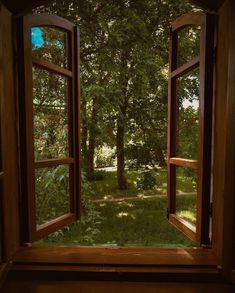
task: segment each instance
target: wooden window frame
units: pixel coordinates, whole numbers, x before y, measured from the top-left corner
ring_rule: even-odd
[[[221,261],[221,256],[219,255],[220,245],[219,241],[214,241],[211,249],[197,248],[181,249],[143,248],[130,248],[78,247],[23,247],[19,242],[17,248],[17,252],[9,258],[13,263],[12,269],[15,270],[19,269],[22,270],[54,271],[58,270],[74,271],[113,272],[121,272],[125,271],[132,272],[156,272],[179,273],[183,271],[190,274],[197,271],[205,273],[212,272],[213,274],[219,272],[217,266]],[[214,217],[212,221],[216,223],[214,226],[218,227],[218,220]],[[220,239],[221,232],[216,231],[216,235]],[[223,202],[219,197],[217,205]],[[7,93],[10,91],[11,87],[8,87]],[[8,244],[13,242],[11,238]],[[10,52],[7,53],[11,56]]]
[[[80,130],[80,114],[79,110],[80,102],[79,77],[79,32],[78,28],[68,21],[55,15],[34,14],[18,18],[17,23],[17,30],[18,40],[17,45],[19,54],[24,57],[20,60],[19,71],[19,121],[20,127],[19,131],[20,143],[21,179],[21,220],[22,243],[30,243],[40,239],[53,232],[75,221],[79,218],[81,210],[81,185]],[[35,161],[34,154],[34,136],[33,113],[33,99],[32,70],[33,66],[64,77],[68,78],[68,104],[69,150],[69,157]],[[36,220],[35,173],[36,169],[47,167],[53,167],[66,164],[69,168],[70,179],[69,180],[70,212],[37,227]],[[65,31],[68,36],[68,60],[70,68],[64,68],[50,62],[43,60],[38,60],[32,56],[31,31],[31,27],[50,27],[59,29]]]
[[[167,185],[168,203],[167,216],[170,222],[191,239],[201,245],[210,245],[211,242],[209,234],[210,228],[210,218],[211,160],[212,134],[213,79],[214,61],[214,40],[215,16],[213,15],[200,12],[192,12],[181,16],[176,21],[172,23],[170,47],[169,70],[168,105],[168,137],[167,156],[168,180]],[[177,120],[177,78],[181,77],[199,67],[200,90],[199,103],[199,132],[198,155],[198,161],[176,157],[176,146],[177,140],[176,136]],[[196,225],[194,226],[189,223],[176,214],[176,166],[191,168],[196,169],[198,174],[197,187],[197,208]],[[193,58],[187,63],[177,67],[178,41],[178,32],[183,28],[194,25],[200,27],[200,55]]]
[[[55,262],[72,264],[93,265],[97,263],[104,265],[112,265],[117,264],[131,267],[141,263],[149,269],[152,266],[160,267],[174,263],[180,266],[204,266],[205,262],[210,268],[216,268],[217,259],[214,251],[201,248],[178,249],[146,248],[120,248],[114,249],[110,248],[90,247],[85,247],[61,248],[59,247],[49,248],[34,247],[20,248],[13,260],[19,264],[32,263],[40,261],[45,264],[56,263]],[[52,17],[58,21],[57,25],[51,23],[51,16],[41,15],[32,15],[24,17],[18,19],[18,43],[22,39],[24,34],[27,34],[26,28],[36,26],[52,25],[61,28],[61,24],[64,22],[68,25],[67,30],[73,31],[74,27],[71,23],[64,20],[56,16]],[[23,47],[18,48],[20,55],[24,53],[24,58],[19,66],[24,68],[24,74],[32,69],[32,63],[40,67],[65,76],[71,77],[73,73],[68,70],[55,65],[43,60],[34,59],[30,60],[27,56],[29,55],[29,39]],[[58,228],[58,224],[55,222],[52,230],[45,228],[46,232],[39,233],[31,230],[28,234],[27,229],[33,226],[30,222],[30,210],[33,205],[26,206],[28,212],[27,214],[28,228],[26,224],[23,234],[22,243],[31,242],[37,240],[53,230]],[[188,63],[173,71],[171,75],[172,79],[177,77],[198,66],[202,61],[198,56]],[[58,165],[62,163],[74,163],[74,158],[45,160],[38,162],[34,162],[34,167],[44,167]],[[179,158],[171,157],[171,164],[175,164],[197,168],[198,163],[193,160],[183,160]],[[30,97],[32,90],[27,84],[32,84],[32,78],[27,77],[27,81],[21,78],[26,75],[19,74],[19,83],[27,83],[22,92]],[[24,115],[26,114],[27,104],[19,104],[19,112],[23,113],[20,119],[20,124],[27,128],[27,115],[25,122]],[[27,162],[27,167],[30,161],[26,154],[26,149],[21,150],[21,161]],[[22,88],[19,89],[19,98],[20,102],[25,101],[21,95]],[[22,170],[23,174],[22,179],[27,178],[26,170]],[[76,76],[80,75],[78,71],[79,66],[77,58],[77,69]],[[28,138],[21,134],[20,137],[24,140]],[[23,185],[27,187],[27,182],[23,180]],[[38,20],[43,18],[43,25]],[[63,225],[68,223],[63,219]],[[75,93],[79,94],[79,87]],[[198,13],[197,20],[200,14],[201,21],[201,13]],[[174,22],[176,30],[177,22]],[[25,198],[22,198],[22,202],[25,202]],[[19,30],[22,26],[24,31]],[[28,144],[32,143],[32,138]],[[195,12],[192,18],[194,20]],[[25,217],[22,222],[25,223]],[[28,192],[26,200],[28,200]],[[140,255],[136,258],[136,254]],[[79,185],[81,185],[80,178]]]
[[[30,245],[31,247],[21,247],[12,258],[14,264],[13,269],[34,270],[40,270],[43,268],[47,270],[62,270],[106,272],[161,272],[165,270],[167,272],[187,272],[191,273],[202,269],[213,274],[218,272],[217,266],[218,262],[216,252],[212,249],[205,249],[200,247],[183,249],[181,248],[172,248],[168,249],[160,248],[130,248],[90,247],[40,247]],[[192,160],[188,160],[187,164],[196,167],[197,163]],[[179,158],[170,158],[174,161],[180,164]],[[40,162],[44,166],[50,164],[48,161]],[[45,62],[39,65],[46,66]],[[198,60],[194,60],[194,63],[198,63]],[[182,70],[184,73],[187,68]],[[23,59],[22,65],[25,63]]]

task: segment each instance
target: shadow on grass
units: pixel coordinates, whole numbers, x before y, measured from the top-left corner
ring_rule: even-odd
[[[192,247],[196,245],[170,224],[168,222],[166,218],[166,197],[157,197],[159,198],[117,202],[97,203],[96,208],[100,213],[98,229],[94,229],[93,234],[88,237],[83,236],[89,231],[89,224],[83,225],[77,223],[71,226],[67,232],[53,239],[44,240],[44,244],[49,244],[68,245],[98,245],[110,246],[149,247]]]

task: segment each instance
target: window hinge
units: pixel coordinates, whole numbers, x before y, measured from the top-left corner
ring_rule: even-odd
[[[210,204],[209,211],[209,215],[211,219],[213,216],[213,202],[211,202]]]

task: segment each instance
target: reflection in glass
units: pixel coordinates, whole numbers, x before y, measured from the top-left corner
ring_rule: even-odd
[[[33,69],[33,97],[34,119],[34,136],[35,160],[50,159],[64,157],[68,157],[68,110],[67,95],[68,81],[66,77],[63,77],[35,67]]]
[[[198,68],[194,70],[177,79],[177,88],[178,110],[177,132],[176,155],[178,157],[196,160],[198,151],[199,123],[199,70]]]
[[[67,40],[67,33],[63,31],[54,28],[48,27],[35,27],[31,29],[32,52],[33,57],[40,59],[43,59],[47,61],[55,64],[59,66],[67,68],[68,66],[67,50],[66,46]]]
[[[189,26],[182,29],[178,32],[178,48],[177,55],[178,53],[177,60],[177,67],[179,67],[193,59],[195,57],[199,56],[200,52],[200,27],[194,26]]]
[[[194,225],[196,224],[196,209],[197,187],[197,171],[194,169],[176,166],[176,214],[191,224]]]
[[[35,171],[35,183],[36,205],[36,221],[37,225],[41,225],[50,221],[69,212],[70,211],[69,196],[69,166],[65,165],[62,165],[54,167],[37,169]]]

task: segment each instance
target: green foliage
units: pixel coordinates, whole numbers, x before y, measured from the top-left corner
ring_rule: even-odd
[[[102,148],[97,149],[95,155],[95,164],[96,168],[113,167],[115,162],[115,154],[112,149],[106,147],[102,147]]]
[[[120,245],[167,245],[174,242],[168,234],[167,226],[163,219],[163,213],[165,209],[165,200],[153,202],[132,203],[135,210],[109,204],[98,207],[90,200],[107,197],[131,196],[165,194],[166,190],[166,169],[140,172],[146,168],[164,165],[166,151],[167,115],[168,51],[170,22],[193,8],[186,0],[175,1],[171,0],[123,0],[117,1],[92,0],[86,1],[65,0],[53,2],[37,12],[49,12],[66,18],[80,27],[81,37],[81,47],[80,51],[81,61],[81,108],[83,165],[86,169],[87,159],[90,151],[89,144],[93,138],[97,166],[106,166],[112,163],[113,157],[104,158],[98,151],[105,147],[112,149],[116,146],[117,125],[121,123],[124,128],[124,153],[130,167],[137,171],[127,173],[128,191],[118,191],[114,173],[105,174],[98,172],[87,182],[83,177],[83,216],[80,221],[49,236],[48,241],[60,241],[64,244],[69,237],[72,244],[94,245],[98,243]],[[50,74],[42,70],[34,70],[34,116],[35,158],[38,160],[68,156],[67,81],[63,77]],[[42,169],[36,177],[37,210],[37,219],[40,224],[68,211],[68,171]],[[184,158],[196,158],[197,148],[198,113],[193,106],[184,107],[183,103],[187,101],[192,102],[198,95],[198,79],[193,76],[181,81],[178,94],[180,107],[177,150]],[[47,41],[41,49],[33,50],[37,57],[46,59],[60,66],[66,66],[64,35],[61,31],[43,30],[43,36]],[[180,59],[186,62],[188,56],[197,55],[199,46],[197,32],[185,31],[181,35]],[[186,179],[180,181],[180,188],[190,191],[193,181],[188,173]],[[128,237],[122,233],[120,228],[127,221],[131,226]],[[148,226],[150,236],[142,239]],[[116,215],[127,213],[129,217],[123,216],[121,221]],[[171,233],[175,237],[175,233],[171,228]],[[114,236],[117,231],[121,235]],[[159,226],[156,230],[156,220]]]
[[[36,208],[36,221],[38,225],[45,223],[62,215],[70,211],[69,204],[69,174],[67,166],[62,165],[56,167],[37,169],[35,174]]]
[[[91,181],[103,181],[105,179],[106,175],[106,171],[104,170],[95,170],[97,171],[93,171],[95,172],[91,174],[86,174],[85,176],[86,180]]]
[[[157,181],[156,178],[155,173],[150,170],[146,170],[141,173],[139,178],[137,180],[137,188],[140,190],[149,190],[153,189],[156,185]]]
[[[86,151],[89,134],[95,139],[96,149],[106,145],[113,148],[116,142],[116,130],[118,117],[123,118],[120,109],[125,99],[128,106],[126,116],[123,120],[125,128],[125,144],[127,149],[142,144],[142,150],[151,164],[162,164],[162,159],[154,154],[156,149],[164,157],[166,152],[167,110],[168,56],[169,30],[170,23],[179,16],[194,8],[185,0],[176,1],[172,0],[142,0],[128,1],[98,0],[85,1],[66,0],[62,1],[55,1],[45,7],[43,12],[53,13],[68,19],[80,27],[81,37],[81,64],[82,128],[86,127],[88,135],[84,137],[83,152],[84,166],[89,149]],[[196,31],[186,31],[181,34],[182,45],[180,51],[183,61],[188,55],[197,54],[198,46],[198,40]],[[141,164],[139,148],[131,154],[131,160],[142,168]],[[190,139],[184,143],[190,144]],[[185,152],[191,152],[190,148]]]
[[[34,118],[34,135],[35,157],[36,160],[41,160],[68,156],[68,128],[67,105],[68,104],[67,97],[67,83],[65,78],[59,75],[56,75],[44,70],[36,68],[33,68],[33,96]]]
[[[190,241],[171,225],[168,222],[166,218],[166,196],[162,195],[162,192],[166,193],[165,185],[166,179],[166,169],[160,169],[155,173],[161,194],[156,197],[156,190],[150,191],[137,190],[136,183],[140,173],[135,171],[128,172],[128,178],[129,184],[133,188],[129,188],[126,194],[121,193],[117,195],[117,190],[114,189],[115,177],[115,172],[107,172],[104,182],[95,181],[87,182],[83,176],[83,215],[80,221],[56,232],[39,243],[44,244],[51,244],[55,243],[65,245],[81,245],[146,246],[167,247],[194,246],[195,244]],[[190,194],[179,196],[177,201],[178,205],[178,213],[187,220],[195,223],[195,196]],[[185,176],[184,171],[181,171],[179,177],[178,188],[185,192],[192,192],[192,181]],[[92,199],[109,199],[109,195],[120,197],[135,197],[135,199],[117,202],[99,202],[95,203]],[[155,195],[155,198],[143,198],[142,195]]]
[[[82,211],[83,211],[81,219],[73,224],[57,231],[51,234],[43,240],[38,242],[39,244],[50,243],[58,243],[66,241],[66,239],[69,239],[69,244],[72,245],[76,244],[85,245],[95,245],[95,240],[97,236],[101,233],[100,227],[101,223],[105,218],[101,214],[97,207],[91,200],[91,194],[95,192],[89,182],[85,180],[85,178],[83,175],[82,194],[83,194],[82,201]]]

